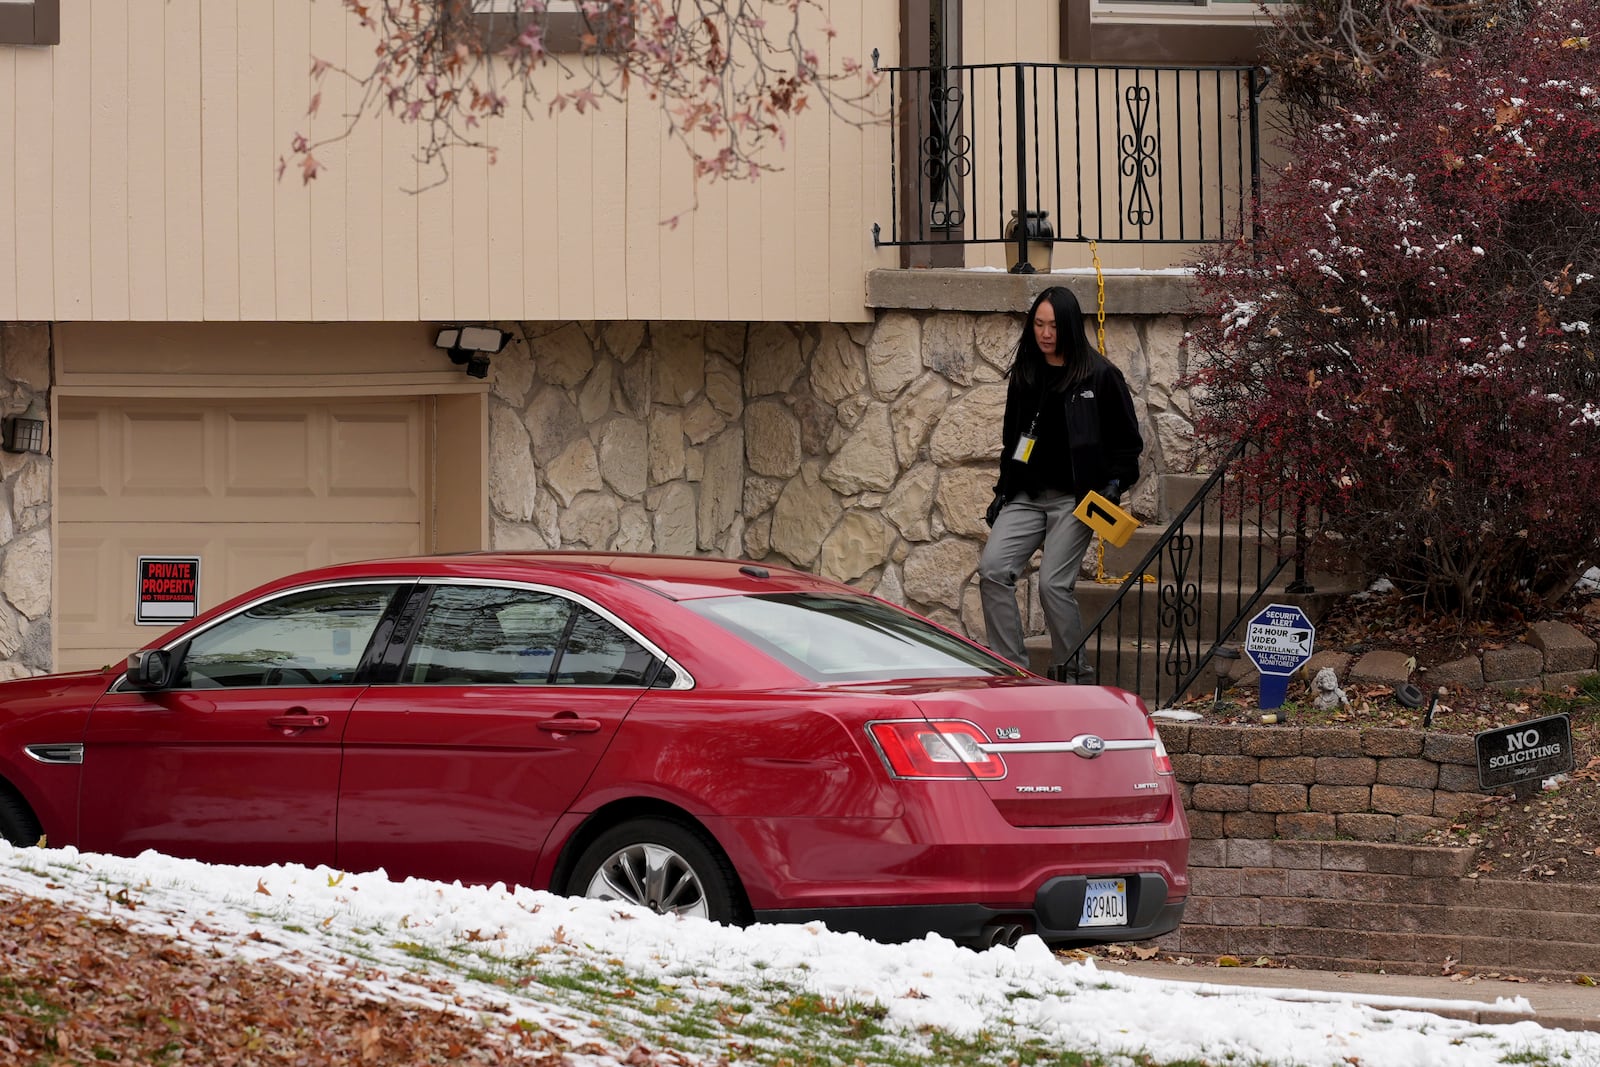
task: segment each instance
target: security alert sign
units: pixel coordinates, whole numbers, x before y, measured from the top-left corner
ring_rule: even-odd
[[[136,623],[143,625],[168,625],[194,618],[198,611],[200,558],[196,557],[142,557],[138,558],[138,585]]]

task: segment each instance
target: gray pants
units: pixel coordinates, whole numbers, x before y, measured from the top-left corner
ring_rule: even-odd
[[[1077,498],[1066,492],[1048,492],[1035,496],[1020,494],[1003,507],[985,544],[978,566],[980,595],[990,649],[1019,665],[1029,666],[1015,592],[1016,583],[1036,550],[1043,546],[1039,577],[1040,598],[1052,644],[1051,664],[1065,663],[1068,649],[1078,640],[1082,623],[1075,588],[1093,531],[1072,514]],[[1091,683],[1093,671],[1083,665],[1068,667],[1064,680]]]

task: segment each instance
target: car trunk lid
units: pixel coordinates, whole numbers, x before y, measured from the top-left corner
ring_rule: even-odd
[[[969,684],[944,683],[902,688],[929,720],[966,721],[976,726],[987,739],[982,748],[1005,762],[1005,776],[979,781],[1006,821],[1018,827],[1094,826],[1155,822],[1168,817],[1173,799],[1171,768],[1142,703],[1132,694],[1111,688],[1070,686],[1026,680],[1000,680]]]

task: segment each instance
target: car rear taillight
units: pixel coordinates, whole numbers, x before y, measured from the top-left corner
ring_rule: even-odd
[[[944,721],[911,720],[868,723],[868,732],[894,777],[905,779],[997,779],[1006,776],[1006,763],[997,755],[983,750],[988,738],[973,724],[958,720]]]
[[[1153,740],[1155,745],[1154,754],[1155,767],[1158,774],[1169,776],[1175,774],[1172,762],[1156,725],[1153,720],[1148,720]]]

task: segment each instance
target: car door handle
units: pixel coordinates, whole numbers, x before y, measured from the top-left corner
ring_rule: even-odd
[[[552,718],[541,720],[537,724],[540,729],[547,732],[564,734],[569,733],[588,733],[599,732],[602,728],[602,724],[599,720],[587,718],[579,718],[575,716],[557,716]]]
[[[318,714],[309,714],[302,712],[273,716],[267,720],[267,725],[272,728],[280,728],[286,731],[290,730],[312,728],[325,728],[329,723],[328,715]]]

